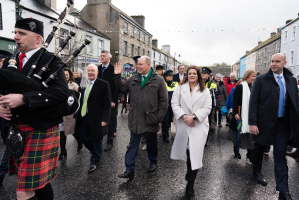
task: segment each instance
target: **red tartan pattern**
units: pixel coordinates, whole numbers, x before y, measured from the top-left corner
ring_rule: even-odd
[[[16,128],[17,128],[23,132],[24,133],[29,133],[35,130],[34,128],[30,126],[25,124],[26,125],[21,125],[19,122],[17,125],[16,123]]]
[[[48,129],[38,130],[34,131],[27,136],[24,154],[20,158],[16,159],[10,156],[10,173],[15,172],[17,177],[16,191],[31,191],[43,188],[46,184],[50,182],[56,177],[57,173],[58,159],[60,140],[60,135],[59,130],[57,125],[53,127]]]

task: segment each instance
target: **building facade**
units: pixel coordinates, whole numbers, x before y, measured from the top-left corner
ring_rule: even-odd
[[[287,68],[293,73],[297,80],[298,82],[299,78],[299,28],[299,17],[292,21],[282,28],[281,33],[281,54],[282,52],[285,56],[286,54],[287,63],[286,68]]]
[[[246,72],[247,59],[247,55],[243,56],[240,60],[240,66],[239,75],[238,73],[239,78],[242,78],[244,74],[245,70]]]
[[[129,16],[111,3],[111,0],[87,0],[87,4],[80,12],[77,16],[84,20],[88,22],[98,30],[104,30],[105,34],[111,39],[111,46],[110,51],[113,57],[110,62],[115,63],[120,61],[123,64],[129,63],[130,65],[135,63],[133,59],[134,56],[141,56],[145,55],[151,57],[152,45],[152,36],[149,32],[145,30],[145,16]]]
[[[247,59],[246,70],[254,70],[255,72],[256,68],[256,56],[257,52],[256,51],[254,52],[250,52],[248,56],[247,55]]]
[[[16,44],[14,40],[14,27],[16,20],[16,13],[18,10],[16,11],[16,4],[15,0],[0,0],[0,49],[3,50],[7,51],[13,54],[16,47]]]
[[[271,64],[271,59],[273,55],[280,52],[281,42],[281,32],[278,31],[278,33],[271,33],[271,37],[265,41],[261,43],[250,52],[256,52],[256,57],[255,70],[261,74],[267,73],[269,71]]]

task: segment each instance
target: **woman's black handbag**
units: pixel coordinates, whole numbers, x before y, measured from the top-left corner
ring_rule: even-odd
[[[20,158],[23,154],[24,153],[25,143],[24,134],[19,130],[14,127],[13,128],[10,132],[7,139],[7,148],[8,152],[12,157],[16,158]]]

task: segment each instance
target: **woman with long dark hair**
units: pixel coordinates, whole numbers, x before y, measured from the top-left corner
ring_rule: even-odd
[[[73,117],[73,115],[71,115],[63,117],[64,122],[61,124],[60,125],[60,147],[61,151],[59,156],[59,160],[60,160],[67,156],[66,143],[67,135],[68,135],[72,134],[77,141],[78,142],[78,146],[77,151],[80,151],[82,148],[82,143],[78,137],[74,135],[75,120]],[[68,83],[68,88],[72,90],[78,91],[79,87],[75,82],[73,74],[70,69],[66,68],[64,68],[64,72]]]
[[[208,115],[211,113],[212,103],[210,92],[206,87],[199,68],[195,66],[190,66],[187,70],[187,75],[179,86],[174,89],[171,103],[173,112],[177,121],[176,120],[177,131],[175,139],[172,147],[171,158],[177,160],[182,160],[187,162],[187,173],[185,178],[188,182],[186,188],[186,197],[194,197],[194,182],[199,168],[201,168],[204,149],[209,129]]]

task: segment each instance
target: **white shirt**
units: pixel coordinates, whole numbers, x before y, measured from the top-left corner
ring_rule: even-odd
[[[90,88],[90,92],[91,92],[93,86],[95,81],[97,80],[95,79],[91,81],[89,80],[88,79],[88,84],[89,86],[89,83],[91,83]],[[88,86],[87,86],[87,87],[84,92],[84,94],[83,103],[84,103],[86,91],[87,91]],[[88,112],[88,107],[87,105],[86,112],[87,114]],[[91,93],[89,93],[89,94],[90,94]]]
[[[147,77],[149,73],[145,75],[142,75],[142,81]]]
[[[41,48],[37,48],[37,49],[32,50],[24,54],[27,56],[23,58],[23,63],[22,61],[23,65],[22,67],[24,67],[27,61]],[[21,55],[21,54],[22,53],[18,54]]]
[[[281,76],[282,77],[281,80],[284,86],[284,99],[286,99],[286,86],[285,79],[283,75],[283,71],[281,74],[276,74],[273,72],[274,77],[278,84],[278,76]]]
[[[108,65],[102,65],[102,69],[105,68],[105,70],[106,70],[110,63],[106,64]]]

